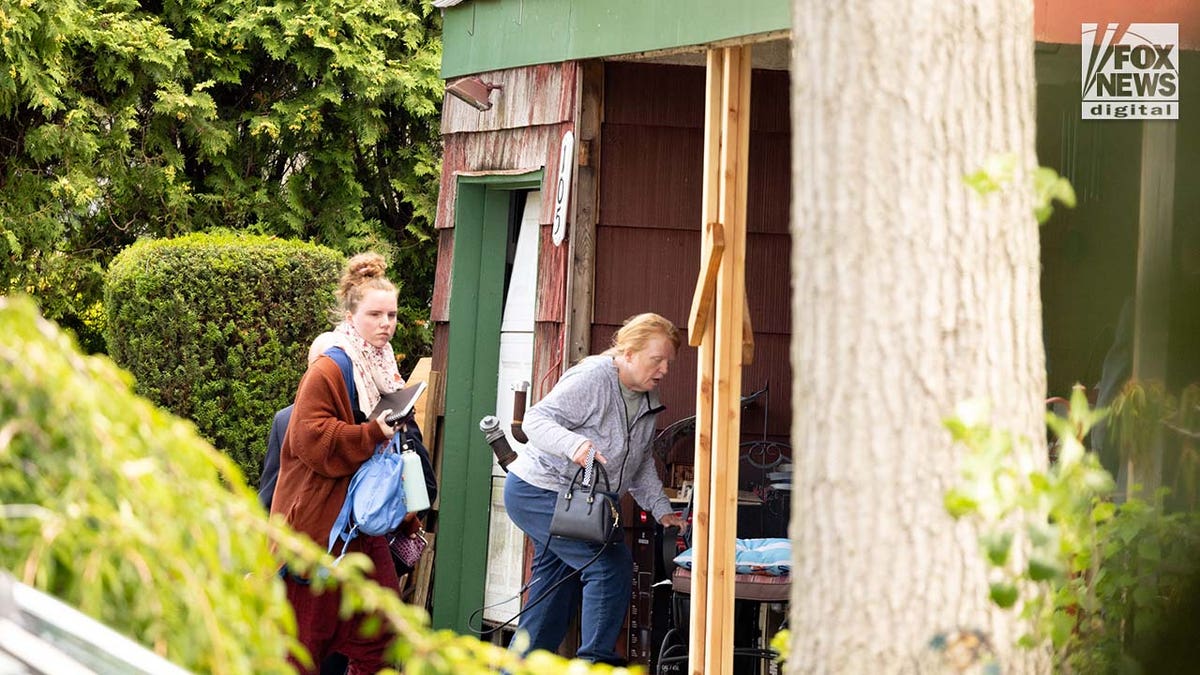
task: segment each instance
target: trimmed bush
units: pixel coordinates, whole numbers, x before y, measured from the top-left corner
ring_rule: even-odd
[[[105,286],[106,336],[109,356],[135,376],[136,391],[175,414],[193,421],[202,435],[233,458],[251,481],[259,477],[267,434],[275,411],[291,403],[306,362],[307,348],[315,336],[330,327],[329,312],[344,258],[339,252],[317,245],[258,236],[211,234],[192,234],[171,240],[144,240],[121,252],[109,268]]]

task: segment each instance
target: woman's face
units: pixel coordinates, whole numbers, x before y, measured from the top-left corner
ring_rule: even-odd
[[[347,314],[347,318],[360,336],[376,348],[382,348],[389,342],[395,332],[397,321],[397,297],[395,292],[382,289],[368,289],[355,311]]]
[[[671,341],[665,337],[657,337],[648,341],[645,347],[639,351],[627,351],[624,355],[624,362],[618,370],[621,382],[631,391],[646,392],[654,390],[668,371],[670,363],[675,359],[676,351]]]

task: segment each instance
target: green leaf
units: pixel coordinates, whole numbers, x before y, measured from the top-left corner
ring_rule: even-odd
[[[1061,610],[1057,610],[1052,614],[1050,635],[1052,643],[1056,648],[1060,648],[1068,642],[1072,635],[1076,624],[1076,617]]]
[[[950,417],[943,421],[944,425],[950,432],[953,439],[957,441],[961,441],[967,437],[969,429],[959,417]]]
[[[1148,537],[1139,542],[1137,549],[1138,556],[1144,561],[1151,564],[1156,564],[1162,561],[1162,552],[1160,543],[1156,538]]]
[[[1042,548],[1050,546],[1052,543],[1057,541],[1058,533],[1056,526],[1046,524],[1041,522],[1033,522],[1028,524],[1027,532],[1034,547]]]
[[[964,178],[965,183],[981,195],[987,195],[1000,189],[1011,182],[1015,172],[1017,159],[1015,154],[1005,153],[990,156],[982,167]]]
[[[1065,571],[1061,562],[1048,555],[1036,553],[1031,554],[1028,566],[1028,577],[1034,581],[1050,581],[1063,579],[1065,575]]]
[[[989,561],[993,566],[1002,567],[1007,563],[1013,540],[1013,533],[1007,532],[989,532],[980,536],[980,540],[985,550],[986,555]]]
[[[960,490],[956,489],[950,489],[944,496],[944,507],[951,516],[956,519],[976,512],[979,505],[975,500]]]
[[[1133,588],[1132,595],[1134,601],[1138,607],[1148,607],[1156,604],[1159,600],[1158,596],[1153,587],[1147,583],[1142,583]]]
[[[1007,609],[1014,605],[1019,596],[1019,592],[1016,586],[1009,582],[993,582],[990,586],[989,596],[994,603],[1001,608]]]
[[[17,237],[15,233],[6,229],[2,231],[9,251],[12,255],[19,256],[23,253],[23,248],[20,241]]]
[[[1039,223],[1044,223],[1053,212],[1053,202],[1058,201],[1068,208],[1074,208],[1076,204],[1076,195],[1069,181],[1061,176],[1052,168],[1039,166],[1034,173],[1035,213]]]
[[[1095,523],[1102,523],[1111,519],[1116,511],[1116,506],[1112,502],[1102,501],[1096,504],[1092,511],[1092,521]]]

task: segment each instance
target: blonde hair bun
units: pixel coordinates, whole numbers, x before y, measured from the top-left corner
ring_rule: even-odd
[[[337,290],[338,303],[331,318],[336,322],[341,319],[341,313],[354,313],[366,290],[378,289],[396,292],[396,287],[386,276],[387,264],[386,259],[378,252],[364,252],[352,256],[347,262]]]
[[[387,269],[387,262],[381,254],[374,252],[359,253],[349,259],[343,281],[351,281],[357,284],[373,278],[384,277]]]

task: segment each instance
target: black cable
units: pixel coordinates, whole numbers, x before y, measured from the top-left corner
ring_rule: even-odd
[[[470,631],[477,634],[482,638],[486,635],[491,635],[504,628],[538,604],[551,594],[557,588],[582,572],[599,559],[611,542],[606,540],[594,556],[585,564],[553,584],[535,599],[530,602],[512,617],[503,623],[492,628],[483,629],[481,617],[479,629],[473,627],[472,622],[476,616],[480,616],[487,609],[499,606],[520,598],[538,579],[537,577],[529,581],[517,592],[515,596],[496,603],[479,608],[470,615],[467,626]],[[542,557],[549,552],[549,538],[548,538],[538,559],[532,567],[536,568]],[[615,532],[620,525],[619,515],[613,526]]]
[[[520,598],[537,579],[536,577],[528,582],[512,597],[493,604],[480,607],[468,617],[467,627],[471,632],[479,635],[481,639],[491,635],[504,628],[541,602],[557,588],[574,577],[581,574],[602,555],[612,541],[611,535],[601,546],[599,550],[588,562],[553,584],[540,595],[525,606],[511,618],[496,627],[484,629],[482,623],[482,613],[488,609],[499,606]],[[622,462],[617,488],[618,493],[623,483],[624,471],[631,451],[630,436],[635,419],[628,423],[628,407],[618,383],[618,395],[625,407],[627,423],[627,431],[625,439],[625,452]],[[549,549],[550,539],[548,537],[538,558],[532,567],[536,568]],[[620,508],[614,509],[617,515],[613,524],[613,533],[620,528]],[[480,616],[480,625],[478,629],[471,625],[476,616]],[[616,492],[605,493],[616,501]],[[649,405],[648,392],[644,397]]]
[[[523,608],[503,624],[492,628],[484,629],[481,614],[488,609],[500,606],[514,600],[519,600],[523,595],[537,579],[536,577],[528,582],[512,597],[490,605],[483,606],[474,611],[468,618],[467,627],[472,633],[478,634],[481,638],[493,634],[503,628],[522,615],[529,608]],[[536,560],[534,566],[535,568],[548,550],[549,541],[548,539],[537,562]],[[480,616],[480,624],[478,629],[471,624],[476,616]],[[564,580],[570,578],[569,574]]]
[[[491,635],[509,625],[518,618],[538,604],[547,597],[557,588],[577,575],[581,575],[583,571],[598,560],[612,541],[611,532],[609,537],[602,543],[600,548],[592,558],[583,565],[553,584],[534,600],[530,602],[511,618],[498,626],[488,629],[483,628],[481,614],[487,609],[501,605],[521,597],[537,579],[536,577],[525,584],[513,598],[506,599],[500,602],[478,608],[468,618],[467,627],[472,633],[476,633],[482,638],[486,635]],[[544,556],[549,552],[551,534],[543,545],[542,551],[532,567],[536,568]],[[615,517],[612,528],[612,532],[616,532],[620,527],[620,509],[614,509]],[[476,616],[480,616],[480,625],[478,629],[473,626],[472,622]],[[605,492],[606,498],[615,499],[615,493]],[[624,464],[624,460],[621,468],[623,476]]]

